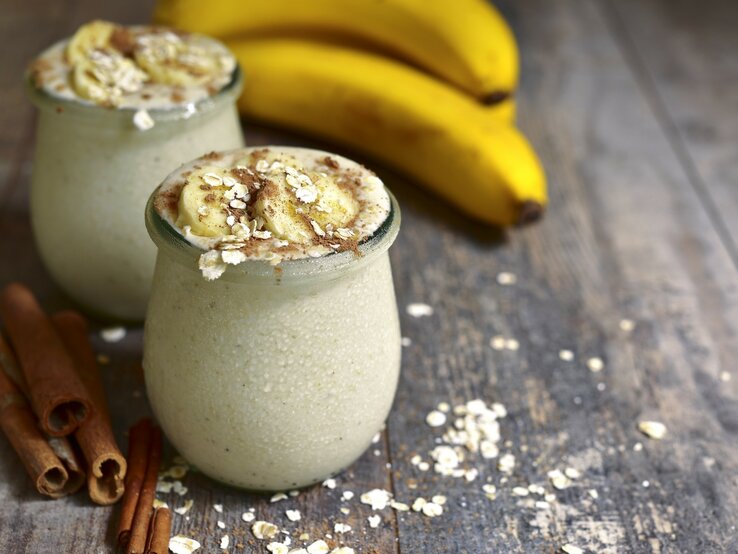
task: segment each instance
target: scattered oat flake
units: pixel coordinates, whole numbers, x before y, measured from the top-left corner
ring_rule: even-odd
[[[447,497],[443,495],[436,495],[432,497],[431,501],[439,505],[445,505],[447,501]]]
[[[401,340],[401,346],[406,347],[408,347],[412,345],[412,340],[408,337],[402,337]]]
[[[195,540],[181,535],[177,535],[170,538],[168,546],[169,550],[174,554],[191,554],[200,548],[201,544]]]
[[[567,349],[563,349],[559,351],[559,357],[561,360],[569,362],[574,360],[574,355],[573,351]]]
[[[567,467],[566,469],[565,467],[564,473],[568,478],[573,479],[579,479],[581,476],[581,472],[575,468],[571,467]]]
[[[646,488],[650,487],[650,482],[648,480],[644,480],[642,483],[642,485],[645,489]]]
[[[646,420],[638,423],[638,428],[642,433],[650,438],[657,440],[661,440],[666,434],[667,430],[666,426],[662,423],[657,421],[650,421]]]
[[[505,344],[505,348],[512,351],[517,351],[519,348],[519,341],[513,338],[509,338],[511,339],[506,339]]]
[[[376,528],[380,525],[381,521],[381,517],[378,515],[372,515],[367,518],[370,528]]]
[[[224,522],[219,520],[218,522],[217,520],[217,527],[221,529],[225,529],[226,526]]]
[[[343,514],[345,515],[349,515],[350,513],[350,509],[345,507],[341,507],[339,511]]]
[[[144,109],[141,109],[136,111],[133,117],[133,122],[137,129],[144,131],[149,130],[154,127],[155,123],[148,111]]]
[[[643,444],[640,442],[638,442],[633,445],[633,450],[637,452],[640,452],[643,448]]]
[[[567,488],[571,485],[571,480],[564,473],[557,469],[549,471],[547,475],[553,487],[559,490],[563,490]]]
[[[329,554],[330,549],[326,542],[320,539],[310,544],[307,548],[307,552],[310,554]]]
[[[406,310],[410,316],[418,318],[432,315],[434,311],[430,305],[422,303],[412,303],[407,305]]]
[[[343,491],[341,499],[345,501],[349,501],[350,500],[354,497],[354,493],[352,491],[346,490],[347,491]]]
[[[443,507],[435,502],[426,502],[422,507],[422,512],[425,516],[430,517],[436,517],[442,515],[443,511]]]
[[[622,319],[619,323],[619,327],[622,331],[627,332],[628,332],[632,331],[635,327],[635,323],[633,320],[627,319]]]
[[[230,539],[228,535],[225,535],[221,538],[220,543],[220,548],[223,550],[227,550],[230,544]]]
[[[285,493],[281,492],[274,494],[270,499],[270,503],[273,503],[288,499],[288,497]]]
[[[595,489],[589,489],[588,492],[589,496],[594,499],[598,499],[599,495],[598,491]]]
[[[567,543],[561,547],[561,551],[565,553],[566,554],[584,554],[584,550],[576,546],[569,543]]]
[[[255,517],[254,513],[250,512],[244,512],[241,517],[242,520],[246,522],[250,522],[254,521]]]
[[[174,512],[180,515],[185,515],[192,507],[194,503],[193,500],[189,499],[184,502],[183,506],[174,509]]]
[[[290,521],[296,522],[301,520],[301,514],[299,510],[286,510],[285,513],[287,517]]]
[[[410,506],[409,506],[405,503],[399,502],[391,499],[390,503],[390,507],[395,510],[403,512],[408,511],[410,510]]]
[[[604,368],[604,363],[602,359],[598,357],[592,357],[587,360],[587,366],[589,370],[596,373],[602,371]]]
[[[504,286],[507,285],[512,285],[517,282],[517,278],[515,274],[510,272],[503,271],[497,274],[496,279],[497,283]]]
[[[103,340],[108,343],[113,343],[121,341],[126,335],[126,331],[125,327],[119,326],[108,328],[100,330],[100,335]]]
[[[289,554],[289,549],[288,545],[283,543],[277,542],[271,542],[266,546],[267,550],[273,554]]]
[[[363,503],[371,506],[373,510],[383,510],[391,500],[392,494],[388,491],[381,489],[373,489],[361,495],[359,500]]]
[[[732,376],[731,375],[728,371],[722,371],[719,376],[720,381],[724,382],[728,382],[730,381]]]
[[[252,532],[257,539],[270,539],[275,537],[279,532],[279,528],[275,524],[265,521],[260,520],[253,523],[251,528]]]
[[[330,489],[335,489],[336,487],[336,483],[335,479],[331,478],[325,480],[322,484],[322,486],[327,488]]]
[[[219,513],[223,513],[223,505],[221,504],[214,504],[213,507],[214,510]]]
[[[446,423],[446,415],[442,412],[436,410],[432,410],[426,417],[426,422],[429,426],[434,427],[440,427]]]
[[[510,474],[514,471],[516,461],[514,455],[510,453],[505,453],[498,461],[498,468],[501,472]]]
[[[512,494],[516,496],[528,496],[529,492],[529,490],[525,487],[517,486],[512,489]]]
[[[334,527],[334,531],[335,533],[342,534],[350,532],[352,528],[350,525],[342,523],[335,523]]]
[[[490,346],[495,350],[505,350],[506,340],[502,335],[495,335],[490,340]]]
[[[156,508],[168,508],[168,504],[165,502],[155,498],[153,501],[153,507]]]
[[[417,498],[416,498],[412,505],[412,510],[416,512],[420,512],[427,502],[424,498],[420,497],[419,497]]]

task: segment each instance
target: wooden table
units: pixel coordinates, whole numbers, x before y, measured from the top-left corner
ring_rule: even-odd
[[[362,553],[554,552],[567,542],[593,552],[738,552],[738,163],[738,32],[738,4],[732,2],[689,3],[664,0],[599,0],[592,2],[506,0],[502,7],[518,36],[523,57],[519,123],[540,153],[550,179],[551,205],[544,222],[506,235],[472,224],[389,171],[379,171],[401,200],[404,227],[391,253],[403,331],[413,344],[404,348],[402,376],[394,408],[380,441],[330,489],[316,486],[280,503],[222,486],[192,471],[186,478],[187,496],[159,495],[174,507],[194,499],[189,518],[174,515],[174,530],[202,541],[204,552],[217,552],[221,535],[231,534],[231,552],[264,552],[264,543],[254,539],[240,515],[253,506],[259,517],[320,538],[339,520],[354,527],[344,541]],[[49,279],[34,249],[27,211],[34,131],[34,111],[22,92],[21,71],[34,54],[94,16],[129,22],[147,21],[151,7],[147,1],[121,2],[5,0],[0,15],[0,91],[0,286],[14,279],[29,283],[49,311],[71,304]],[[0,552],[109,552],[118,510],[92,506],[84,494],[56,502],[38,497],[5,439],[0,440]],[[426,456],[439,433],[424,424],[425,415],[443,400],[454,405],[476,398],[503,403],[510,414],[502,420],[502,451],[514,453],[518,465],[504,484],[494,461],[473,460],[481,473],[473,483],[418,470],[409,460],[416,453]],[[94,346],[113,361],[103,368],[117,435],[125,446],[125,429],[148,410],[140,367],[141,330],[132,328],[123,342],[108,345],[94,335]],[[449,498],[441,517],[384,510],[380,527],[370,530],[366,520],[372,509],[356,500],[341,502],[341,491],[363,492],[384,487],[404,502],[441,493]],[[245,123],[249,143],[316,144],[305,139]],[[567,490],[554,490],[547,481],[547,471],[568,467],[583,472]],[[665,422],[669,431],[661,442],[642,437],[635,427],[642,418]],[[512,489],[540,483],[557,497],[545,508],[537,495],[515,496]],[[413,319],[403,309],[410,302],[426,302],[436,309],[431,317]],[[519,350],[494,350],[489,341],[495,334],[518,340]],[[516,285],[500,286],[495,277],[503,270],[517,275]],[[286,508],[300,508],[303,521],[290,524],[283,515]],[[604,370],[592,373],[585,364],[589,357],[602,357]],[[487,499],[481,488],[488,480],[498,486],[497,499]],[[561,349],[570,349],[576,358],[569,363],[558,356]],[[620,329],[623,318],[636,322],[631,332]]]

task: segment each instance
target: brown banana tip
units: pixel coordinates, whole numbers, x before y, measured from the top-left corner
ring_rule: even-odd
[[[502,102],[510,97],[511,95],[509,91],[494,91],[481,98],[482,104],[486,106],[491,106]]]
[[[518,218],[517,225],[526,225],[535,222],[542,218],[545,211],[544,206],[538,202],[534,201],[526,201],[521,204]]]

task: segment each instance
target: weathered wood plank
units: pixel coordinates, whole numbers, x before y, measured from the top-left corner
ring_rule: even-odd
[[[738,162],[735,155],[738,142],[738,123],[734,115],[738,112],[738,96],[734,93],[738,80],[738,32],[738,3],[722,0],[699,2],[650,0],[646,2],[604,2],[605,9],[611,18],[611,25],[649,97],[651,103],[671,141],[690,180],[711,212],[738,264],[738,219],[735,215],[738,208]]]
[[[506,3],[523,51],[521,124],[538,148],[550,176],[552,203],[547,219],[538,226],[514,233],[504,248],[469,240],[464,228],[446,222],[438,210],[431,216],[403,196],[405,230],[393,254],[400,304],[424,300],[437,309],[430,319],[403,318],[403,330],[414,342],[407,348],[399,397],[389,425],[397,495],[404,500],[441,492],[449,497],[448,513],[431,521],[413,514],[399,517],[402,552],[551,552],[568,542],[599,552],[655,552],[729,551],[736,550],[738,393],[735,381],[721,382],[720,372],[733,372],[738,353],[738,296],[735,267],[596,6],[587,3],[530,1]],[[426,455],[438,433],[425,426],[422,418],[440,401],[460,402],[477,397],[503,402],[512,414],[502,423],[502,437],[518,460],[518,469],[504,486],[493,463],[479,463],[481,476],[471,484],[418,471],[407,461],[414,451]],[[512,496],[511,486],[546,482],[546,471],[570,465],[585,474],[548,509],[527,507],[531,499]],[[665,441],[647,441],[634,428],[641,417],[663,420],[671,430]],[[518,352],[492,350],[487,342],[495,334],[515,337],[522,343]],[[505,289],[494,282],[497,271],[515,271],[519,284]],[[480,486],[488,475],[500,490],[496,501],[485,499]],[[594,374],[583,363],[590,355],[604,358],[605,370]],[[577,360],[568,364],[557,357],[561,348],[573,349]],[[637,321],[630,335],[618,329],[621,317]],[[421,482],[416,490],[407,486],[410,477]],[[587,490],[598,490],[597,501]]]

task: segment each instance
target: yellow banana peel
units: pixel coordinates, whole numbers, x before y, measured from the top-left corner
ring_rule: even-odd
[[[364,52],[302,40],[286,39],[261,39],[229,42],[244,71],[246,85],[238,107],[246,116],[323,137],[349,146],[409,175],[473,217],[485,222],[504,226],[527,222],[541,215],[547,200],[544,172],[531,146],[518,130],[464,94],[404,64]],[[512,102],[503,110],[515,109]]]
[[[184,30],[203,33],[219,38],[237,38],[296,37],[330,41],[351,46],[362,44],[368,48],[386,53],[417,66],[457,87],[485,103],[493,103],[508,97],[517,87],[519,67],[517,47],[513,33],[500,13],[486,0],[208,0],[159,0],[154,17],[156,22]]]

